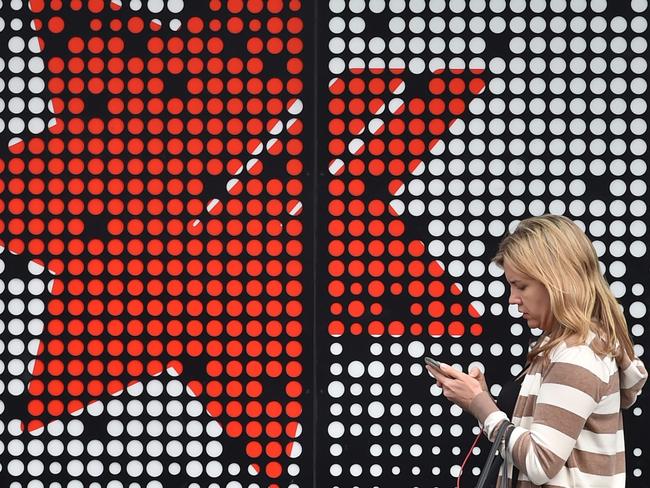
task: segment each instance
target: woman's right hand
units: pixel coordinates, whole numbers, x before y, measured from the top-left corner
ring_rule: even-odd
[[[475,368],[470,369],[468,373],[471,377],[475,378],[480,384],[483,391],[489,392],[488,386],[486,382],[484,374],[481,371],[478,367],[473,367]]]

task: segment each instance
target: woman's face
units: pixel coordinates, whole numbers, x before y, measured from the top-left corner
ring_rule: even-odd
[[[503,267],[506,278],[510,286],[509,304],[516,305],[530,328],[538,328],[548,332],[554,323],[554,319],[551,310],[549,293],[542,283],[518,271],[506,260],[504,260]]]

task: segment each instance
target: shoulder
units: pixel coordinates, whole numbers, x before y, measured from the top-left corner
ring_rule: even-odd
[[[549,351],[548,362],[541,375],[541,382],[539,396],[543,396],[546,403],[546,398],[556,398],[572,406],[576,412],[580,410],[580,416],[584,418],[588,417],[595,407],[612,388],[612,378],[617,379],[618,375],[613,376],[611,367],[604,359],[600,357],[585,343],[569,345],[565,342],[561,342]]]
[[[611,375],[618,369],[615,360],[612,356],[603,356],[596,351],[593,346],[593,337],[588,337],[587,341],[580,341],[574,338],[561,342],[550,352],[549,357],[551,365],[557,364],[561,364],[567,367],[588,372],[592,374],[604,383],[609,383]]]

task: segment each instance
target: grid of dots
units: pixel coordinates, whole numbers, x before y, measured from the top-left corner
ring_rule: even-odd
[[[323,382],[328,385],[323,425],[329,436],[327,486],[348,486],[366,480],[369,487],[391,480],[404,486],[419,486],[435,478],[440,487],[452,484],[475,427],[444,399],[422,370],[422,357],[425,353],[464,367],[479,366],[493,379],[492,394],[499,395],[501,381],[521,370],[526,350],[525,326],[515,307],[507,308],[507,288],[500,269],[489,262],[501,237],[527,215],[567,214],[590,236],[612,290],[623,306],[639,356],[644,352],[648,258],[646,249],[647,177],[646,168],[647,2],[519,1],[330,0],[320,11],[327,19],[326,39],[320,40],[321,52],[328,61],[328,126],[320,132],[329,145],[321,160],[327,160],[328,183],[320,188],[328,196],[329,268],[330,324],[323,353],[331,364]],[[458,328],[471,334],[459,334],[451,327],[426,327],[426,322],[438,320],[437,309],[425,306],[431,286],[405,300],[390,300],[394,280],[400,286],[417,288],[422,274],[374,275],[382,233],[387,228],[393,257],[407,256],[417,242],[417,261],[437,263],[440,274],[427,277],[440,292],[441,307],[450,308],[462,297],[470,314],[460,317]],[[643,480],[642,440],[637,434],[641,421],[643,400],[627,422],[629,481]],[[378,315],[375,321],[360,326],[359,312]],[[387,338],[381,320],[388,320]]]
[[[0,136],[14,155],[0,161],[1,309],[1,477],[13,486],[98,486],[122,487],[126,478],[155,488],[171,481],[218,479],[227,488],[288,485],[306,474],[301,455],[302,327],[302,143],[302,26],[300,1],[207,1],[204,14],[191,18],[180,0],[34,2],[1,1],[0,43],[9,47],[0,64]],[[320,3],[320,18],[325,20],[320,52],[328,84],[316,88],[326,103],[323,112],[322,193],[326,203],[319,231],[326,245],[326,287],[315,305],[323,311],[321,384],[327,385],[322,412],[324,462],[313,467],[327,486],[372,485],[391,478],[411,487],[435,479],[448,486],[472,425],[431,386],[431,398],[423,398],[422,354],[487,366],[489,379],[497,361],[519,372],[524,330],[515,309],[504,309],[506,290],[499,269],[486,265],[499,237],[524,215],[548,212],[570,214],[592,237],[606,275],[626,312],[640,356],[645,342],[646,230],[646,93],[647,3],[591,1],[335,0]],[[628,459],[632,481],[645,478],[641,433],[642,402],[627,423]],[[21,414],[14,409],[20,391],[30,396]],[[231,63],[200,64],[204,53]],[[80,34],[70,36],[70,18],[80,19]],[[228,83],[203,83],[201,70]],[[154,320],[120,318],[153,314]],[[62,363],[80,351],[80,362]],[[232,320],[212,320],[218,312]],[[36,137],[48,124],[48,137]]]
[[[44,75],[45,67],[43,59],[40,55],[41,45],[30,24],[23,14],[25,3],[19,0],[13,0],[0,5],[0,44],[1,48],[0,63],[0,142],[5,142],[27,131],[33,134],[43,133],[51,116],[47,106],[46,85]]]
[[[29,29],[21,35],[37,39],[49,106],[54,118],[45,137],[26,125],[13,132],[0,164],[0,229],[3,263],[1,315],[2,458],[0,476],[18,486],[99,486],[99,477],[109,477],[108,486],[166,486],[183,481],[192,487],[218,480],[229,487],[288,486],[302,477],[303,353],[303,166],[302,157],[303,27],[301,1],[212,1],[187,12],[181,0],[137,2],[32,0],[11,3]],[[25,257],[53,276],[48,293],[31,274]],[[18,50],[15,57],[27,62],[28,50]]]

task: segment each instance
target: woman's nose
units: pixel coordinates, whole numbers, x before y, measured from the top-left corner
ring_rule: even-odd
[[[521,300],[519,296],[511,292],[509,296],[509,304],[520,304]]]

